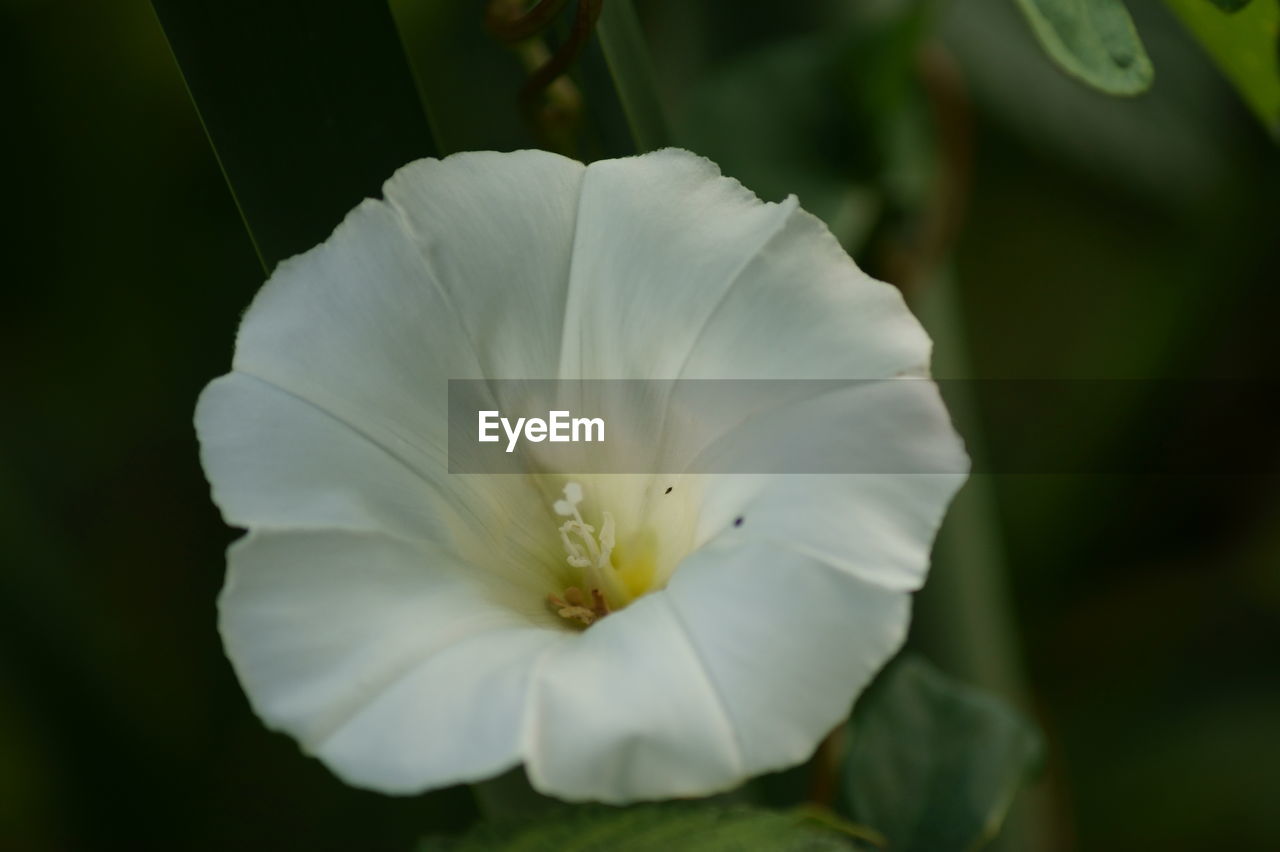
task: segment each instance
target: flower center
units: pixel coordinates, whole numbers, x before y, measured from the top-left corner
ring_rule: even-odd
[[[563,487],[563,498],[554,502],[553,508],[558,516],[567,518],[558,529],[568,565],[577,570],[581,585],[570,585],[559,594],[548,595],[548,602],[560,617],[588,626],[616,609],[626,605],[635,595],[635,590],[622,580],[613,562],[616,540],[614,517],[607,510],[601,513],[602,521],[599,531],[585,521],[579,508],[584,496],[581,484],[570,482]]]

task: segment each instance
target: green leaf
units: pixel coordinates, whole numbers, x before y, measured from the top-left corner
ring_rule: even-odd
[[[455,0],[390,0],[390,7],[423,98],[437,145],[444,154],[467,150],[511,150],[536,147],[536,137],[523,122],[516,98],[527,74],[511,49],[490,36],[483,24],[483,4],[460,3]]]
[[[1105,93],[1116,95],[1132,95],[1147,90],[1153,81],[1153,68],[1130,17],[1120,0],[1016,0],[1041,44],[1054,61],[1069,74]]]
[[[486,819],[494,822],[530,820],[542,814],[563,809],[564,805],[558,800],[541,794],[534,790],[523,767],[519,766],[500,775],[471,784],[471,790],[480,811]]]
[[[383,181],[401,164],[437,152],[386,3],[363,0],[153,0],[153,5],[265,268],[322,241],[361,198],[378,195]]]
[[[529,823],[483,825],[459,838],[430,838],[420,843],[419,852],[604,852],[666,852],[675,848],[687,852],[730,852],[734,850],[757,849],[773,852],[847,852],[856,848],[849,833],[829,827],[837,823],[816,820],[800,814],[779,813],[738,806],[732,807],[680,804],[642,806],[624,809],[593,806],[566,808]]]
[[[1231,15],[1224,14],[1204,0],[1165,0],[1168,5],[1211,57],[1270,133],[1280,140],[1280,4],[1274,1],[1253,3]],[[1216,4],[1221,8],[1227,8],[1224,1]]]
[[[850,725],[850,746],[845,758],[840,803],[849,817],[884,834],[893,852],[959,852],[978,848],[997,834],[1018,789],[1041,757],[1041,740],[1032,725],[1006,704],[990,694],[952,680],[918,657],[904,657],[894,664],[859,705]]]
[[[1252,0],[1207,0],[1221,10],[1228,13],[1235,13],[1249,4]]]
[[[794,192],[805,209],[824,220],[848,251],[860,248],[883,209],[874,181],[873,150],[879,140],[871,123],[862,124],[842,88],[840,60],[846,46],[843,39],[804,37],[779,42],[706,76],[686,96],[684,108],[678,113],[681,142],[718,163],[722,169],[767,200],[779,200]]]
[[[597,27],[599,42],[617,94],[639,152],[651,151],[670,144],[670,136],[665,116],[654,85],[653,72],[643,34],[630,0],[607,0]]]

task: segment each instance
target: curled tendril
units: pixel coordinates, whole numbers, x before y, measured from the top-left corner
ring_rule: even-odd
[[[602,8],[602,0],[579,0],[574,20],[568,37],[560,47],[545,64],[533,71],[520,93],[521,101],[527,106],[536,105],[537,97],[555,80],[568,70],[581,52],[591,35]]]
[[[541,0],[527,10],[521,11],[522,3],[517,0],[492,0],[487,7],[485,15],[486,28],[498,40],[508,44],[518,43],[534,36],[548,28],[566,5],[569,0]]]
[[[519,93],[519,102],[522,113],[551,147],[566,150],[573,146],[570,140],[581,109],[581,99],[575,87],[564,76],[587,44],[602,10],[603,0],[578,0],[572,24],[565,40],[554,53],[549,53],[544,43],[535,37],[550,27],[567,5],[568,0],[542,0],[525,10],[523,0],[490,0],[485,13],[486,27],[495,38],[514,47],[531,70]]]

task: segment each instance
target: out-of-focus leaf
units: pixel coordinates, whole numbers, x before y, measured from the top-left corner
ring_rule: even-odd
[[[1212,64],[1172,14],[1160,5],[1135,6],[1135,17],[1154,65],[1160,69],[1159,81],[1140,98],[1113,98],[1080,84],[1046,60],[1024,17],[1009,0],[968,0],[947,5],[940,16],[939,32],[963,72],[966,87],[979,114],[1014,131],[1021,145],[1132,199],[1154,204],[1159,209],[1192,217],[1213,211],[1221,202],[1221,192],[1231,184],[1245,140],[1238,131],[1239,112]],[[977,150],[992,153],[989,145],[980,144]],[[1080,375],[1096,375],[1077,365]],[[1113,375],[1105,365],[1097,375]]]
[[[641,29],[630,0],[610,0],[605,3],[597,28],[599,43],[637,148],[639,152],[650,151],[671,143],[665,116],[657,96],[647,49]]]
[[[1229,13],[1233,13],[1250,4],[1251,0],[1208,0],[1220,9]]]
[[[681,804],[620,809],[601,807],[564,808],[532,822],[485,824],[459,838],[430,838],[420,843],[419,852],[586,852],[665,852],[674,848],[686,852],[729,852],[746,849],[759,849],[774,852],[839,852],[857,849],[849,832],[833,828],[835,821],[820,821],[798,814],[781,813],[748,808]]]
[[[437,152],[386,3],[348,0],[153,0],[153,4],[264,266],[269,269],[284,258],[304,250],[325,238],[346,212],[367,196],[377,195],[382,182],[401,164]]]
[[[509,150],[536,147],[536,138],[521,118],[517,97],[526,73],[512,49],[498,42],[484,28],[484,3],[460,3],[455,0],[390,0],[389,4],[426,106],[426,111],[439,149],[446,154],[464,150]]]
[[[880,197],[871,184],[872,169],[858,166],[872,139],[856,131],[851,109],[839,87],[835,46],[820,39],[797,39],[760,51],[708,77],[688,99],[680,116],[680,136],[686,145],[716,161],[722,169],[768,200],[777,200],[795,192],[804,208],[823,219],[850,252],[859,248],[880,213]]]
[[[997,834],[1018,789],[1041,756],[1041,741],[1033,726],[1004,702],[990,694],[952,680],[921,659],[905,656],[886,671],[881,681],[860,704],[850,724],[850,744],[843,768],[841,806],[849,817],[883,834],[894,852],[958,852],[979,848]]]
[[[849,252],[857,252],[879,218],[917,206],[933,181],[932,131],[917,77],[918,44],[928,29],[932,5],[918,0],[860,6],[836,32],[796,37],[749,53],[710,75],[687,98],[680,117],[682,137],[765,198],[776,199],[794,191],[805,208],[824,220]]]
[[[1167,4],[1196,38],[1272,135],[1280,139],[1280,2],[1253,2],[1246,8],[1238,2],[1235,14],[1224,14],[1204,0],[1166,0]],[[1217,4],[1223,9],[1230,5],[1223,0]]]
[[[1116,95],[1134,95],[1149,88],[1153,79],[1153,68],[1131,18],[1120,0],[1017,0],[1040,43],[1053,60],[1069,74],[1106,93]]]

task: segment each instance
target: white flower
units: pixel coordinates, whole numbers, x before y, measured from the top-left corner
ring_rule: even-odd
[[[933,534],[963,475],[663,476],[483,476],[446,473],[446,381],[451,378],[870,378],[926,375],[930,342],[895,290],[859,271],[820,222],[788,201],[768,205],[687,151],[668,151],[586,165],[541,152],[463,154],[404,166],[384,187],[385,201],[365,200],[321,246],[281,264],[253,302],[238,333],[232,372],[208,385],[195,414],[205,469],[227,522],[250,531],[231,548],[219,616],[224,645],[256,712],[270,727],[287,732],[349,783],[394,794],[487,778],[523,762],[536,789],[570,800],[626,801],[710,793],[807,758],[905,636],[911,592],[924,581]],[[920,393],[879,395],[872,386],[840,397],[804,447],[888,464],[922,450],[956,471],[967,463],[932,381],[918,381]],[[743,444],[751,453],[795,452],[795,436],[757,429]]]

